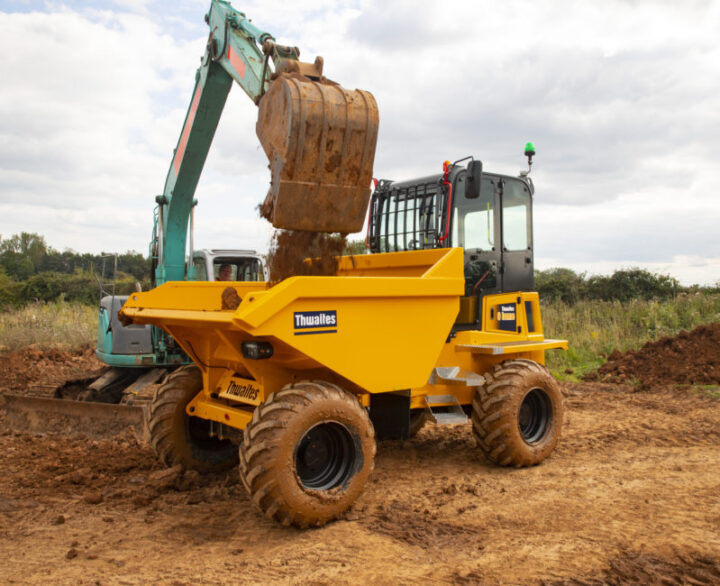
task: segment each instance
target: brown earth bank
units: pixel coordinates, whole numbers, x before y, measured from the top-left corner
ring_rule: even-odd
[[[23,349],[0,354],[0,392],[9,391],[16,393],[24,393],[38,389],[47,389],[51,391],[58,386],[69,380],[80,378],[90,378],[100,373],[106,366],[96,358],[94,349],[88,346],[75,350],[70,351],[57,349],[49,350],[43,350],[31,346]]]
[[[162,469],[150,449],[129,432],[110,440],[7,432],[0,412],[0,538],[0,583],[45,584],[126,584],[345,583],[412,584],[419,583],[623,584],[627,583],[720,584],[720,402],[702,390],[683,387],[650,388],[640,393],[627,384],[561,383],[567,404],[563,435],[554,454],[540,466],[526,469],[503,469],[486,462],[476,446],[469,426],[426,426],[412,441],[379,443],[375,471],[363,495],[342,519],[317,530],[285,529],[259,516],[233,472],[217,476]]]
[[[644,388],[675,383],[695,385],[720,385],[720,322],[698,326],[690,332],[683,331],[676,336],[663,338],[646,344],[638,350],[630,350],[624,353],[615,350],[597,371],[586,376],[586,380],[599,380],[616,383],[637,382]]]

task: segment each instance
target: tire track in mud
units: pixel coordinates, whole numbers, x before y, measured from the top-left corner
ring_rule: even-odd
[[[542,582],[550,586],[594,586],[636,584],[700,584],[715,585],[720,583],[720,559],[711,557],[696,551],[664,557],[646,553],[629,551],[609,560],[607,567],[595,576],[575,578],[552,582]]]
[[[576,452],[611,447],[682,447],[708,445],[717,445],[720,441],[720,401],[698,390],[686,387],[665,387],[646,392],[626,385],[617,386],[581,383],[563,383],[566,399],[566,413],[565,430],[573,433],[564,433],[558,446],[559,453]],[[632,417],[627,416],[628,412],[634,413]]]
[[[406,502],[396,500],[388,504],[379,505],[373,513],[363,515],[358,523],[371,533],[387,537],[403,544],[418,547],[427,551],[436,550],[440,553],[447,548],[466,549],[471,546],[477,549],[482,547],[481,530],[475,527],[468,526],[442,518],[428,506],[413,506]]]

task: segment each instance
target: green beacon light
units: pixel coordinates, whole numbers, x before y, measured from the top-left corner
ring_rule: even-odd
[[[532,158],[536,153],[534,145],[532,142],[527,142],[525,146],[524,154],[528,157],[528,170],[521,172],[521,176],[526,176],[530,173],[532,166]]]

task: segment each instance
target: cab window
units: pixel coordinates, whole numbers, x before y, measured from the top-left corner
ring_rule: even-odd
[[[238,272],[238,276],[237,280],[246,281],[264,281],[264,276],[262,270],[262,266],[259,260],[255,259],[248,259],[239,265]]]
[[[503,244],[504,250],[511,251],[526,250],[530,242],[530,194],[528,188],[523,182],[514,180],[505,180],[503,192]]]
[[[476,249],[484,251],[492,251],[495,245],[494,222],[494,211],[495,189],[494,182],[489,178],[484,176],[482,180],[480,196],[474,199],[466,199],[465,194],[465,188],[464,177],[460,177],[456,183],[454,198],[455,205],[452,226],[452,243],[456,246],[461,246],[467,249]]]
[[[214,262],[214,272],[216,281],[234,281],[238,280],[237,275],[237,267],[236,265],[221,261],[217,261],[219,262]]]
[[[193,266],[195,270],[196,278],[199,281],[207,281],[207,275],[205,259],[204,257],[196,257],[193,261]]]

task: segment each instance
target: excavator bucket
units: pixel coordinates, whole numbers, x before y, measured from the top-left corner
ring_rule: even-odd
[[[370,187],[378,130],[379,118],[377,105],[372,94],[363,90],[347,90],[328,80],[314,81],[299,74],[281,74],[272,83],[260,102],[256,132],[270,162],[271,186],[260,213],[277,228],[306,231],[350,233],[362,230],[371,191]]]

